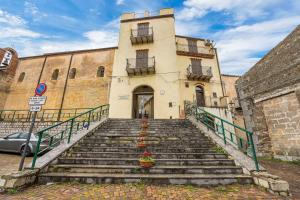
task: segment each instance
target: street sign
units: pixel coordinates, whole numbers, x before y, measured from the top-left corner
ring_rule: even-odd
[[[30,106],[30,111],[33,112],[37,112],[41,111],[42,106],[40,105],[34,105]]]
[[[36,88],[35,92],[36,96],[41,96],[45,93],[47,89],[47,85],[44,83],[40,83]]]
[[[33,97],[30,97],[29,101],[29,105],[44,105],[46,101],[47,97],[45,96],[37,96]]]
[[[0,64],[0,70],[4,70],[7,69],[7,68],[9,65],[12,59],[13,54],[9,51],[6,51],[2,60]]]

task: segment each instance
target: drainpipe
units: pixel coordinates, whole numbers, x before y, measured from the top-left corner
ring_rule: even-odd
[[[37,85],[40,83],[41,79],[44,69],[47,59],[48,56],[45,56],[45,58],[43,62],[42,68],[40,73]]]
[[[219,61],[218,57],[217,50],[218,49],[214,48],[216,56],[217,62],[219,73],[220,77],[219,75],[222,90],[223,96],[225,96],[223,85],[221,77],[221,73],[220,68]]]
[[[63,93],[60,106],[59,110],[58,115],[57,121],[60,121],[61,114],[63,106],[65,95],[67,87],[68,80],[69,78],[69,74],[73,58],[73,55],[75,54],[71,54],[71,56],[69,64],[67,73],[65,81]]]

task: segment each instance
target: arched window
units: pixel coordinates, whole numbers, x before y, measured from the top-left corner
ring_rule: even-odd
[[[101,67],[98,67],[97,73],[97,77],[104,77],[105,69],[103,66],[99,66]]]
[[[55,69],[52,74],[52,76],[51,80],[57,80],[58,78],[59,73],[59,69]]]
[[[69,75],[69,79],[75,79],[76,75],[76,68],[72,68],[70,71]]]
[[[22,82],[24,80],[25,76],[25,72],[23,72],[19,75],[18,82]]]

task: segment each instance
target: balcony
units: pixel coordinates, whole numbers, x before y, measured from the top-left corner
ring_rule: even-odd
[[[152,43],[153,41],[153,27],[149,27],[145,28],[131,29],[131,34],[130,38],[132,45],[137,44]]]
[[[177,55],[189,56],[196,57],[207,58],[211,59],[214,58],[214,52],[212,48],[210,47],[194,46],[182,44],[178,44],[178,43],[176,44],[177,50]]]
[[[155,57],[148,57],[146,58],[135,58],[127,59],[126,70],[128,74],[128,76],[132,76],[150,74],[154,74],[155,72]]]
[[[187,69],[187,76],[188,80],[194,80],[209,81],[212,77],[213,76],[211,67],[207,66],[189,65],[189,67]]]

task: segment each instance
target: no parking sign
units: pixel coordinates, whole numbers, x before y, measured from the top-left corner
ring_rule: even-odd
[[[47,89],[47,85],[45,83],[41,83],[36,87],[35,94],[37,96],[41,96],[45,93]]]

